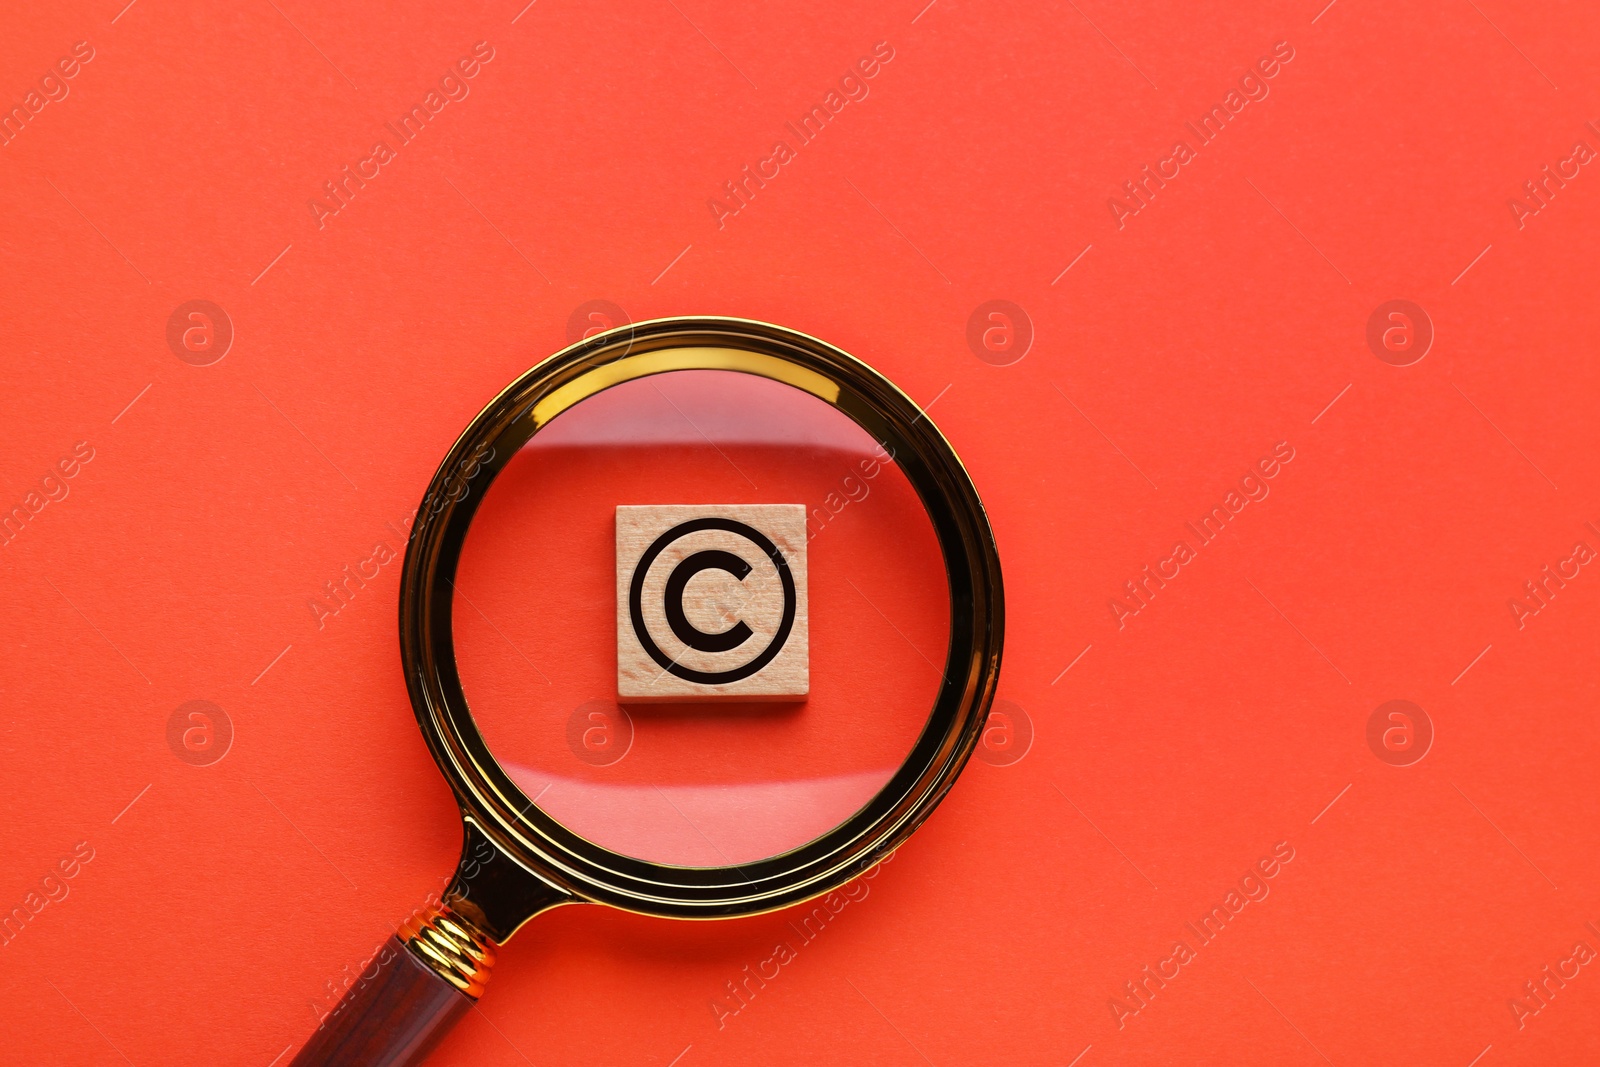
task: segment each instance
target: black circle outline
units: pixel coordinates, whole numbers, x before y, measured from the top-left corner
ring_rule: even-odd
[[[749,677],[766,666],[783,648],[793,627],[797,610],[797,590],[785,557],[777,545],[758,530],[737,520],[718,517],[704,517],[684,521],[661,534],[642,555],[635,567],[630,585],[629,608],[634,631],[644,649],[659,666],[676,676],[695,683],[710,685],[731,683]],[[680,539],[704,530],[722,530],[745,538],[762,550],[777,568],[784,593],[784,607],[781,622],[772,640],[761,653],[740,667],[721,672],[702,672],[679,664],[658,647],[648,632],[642,613],[642,594],[644,581],[650,567],[663,550]]]
[[[971,477],[940,430],[914,401],[871,367],[831,344],[791,329],[751,320],[703,316],[646,321],[584,340],[540,362],[490,400],[448,450],[422,499],[443,504],[425,509],[407,540],[398,607],[401,658],[412,708],[431,754],[457,799],[469,842],[485,838],[516,867],[571,901],[589,901],[656,916],[709,919],[772,911],[826,893],[863,874],[907,839],[949,791],[976,746],[997,683],[1002,657],[1005,612],[1001,566],[992,528]],[[493,481],[526,441],[573,403],[622,382],[688,368],[736,371],[797,387],[839,410],[884,446],[923,503],[941,549],[950,599],[950,632],[942,683],[927,723],[904,763],[879,792],[843,824],[787,853],[733,867],[682,867],[649,862],[604,848],[570,831],[535,805],[490,751],[465,697],[454,657],[453,584],[468,528]],[[488,886],[483,906],[511,918],[506,937],[526,918],[521,888],[513,899]],[[456,464],[492,448],[477,477],[460,494],[445,491],[460,482]]]

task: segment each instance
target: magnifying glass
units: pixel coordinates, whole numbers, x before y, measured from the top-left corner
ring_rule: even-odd
[[[408,540],[400,599],[401,651],[414,711],[432,753],[458,800],[465,828],[461,860],[443,896],[413,913],[295,1058],[294,1066],[417,1064],[484,991],[498,948],[532,917],[559,905],[590,902],[668,918],[726,918],[778,909],[830,892],[864,873],[906,839],[948,791],[978,741],[998,677],[1003,631],[1002,577],[992,533],[974,486],[951,447],[918,405],[864,363],[817,339],[773,325],[725,318],[678,318],[628,325],[585,340],[535,366],[488,404],[451,448],[426,492]]]

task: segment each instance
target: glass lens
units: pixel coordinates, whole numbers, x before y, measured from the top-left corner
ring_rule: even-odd
[[[831,405],[785,384],[740,372],[690,369],[636,379],[597,393],[558,416],[511,459],[489,488],[465,540],[452,603],[456,658],[471,712],[496,760],[542,810],[571,831],[608,850],[655,863],[704,868],[743,864],[789,852],[846,821],[880,790],[909,755],[932,711],[945,667],[951,615],[947,579],[931,521],[888,449]]]

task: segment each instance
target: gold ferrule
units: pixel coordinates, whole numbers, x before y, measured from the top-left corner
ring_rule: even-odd
[[[495,959],[495,943],[446,906],[432,906],[417,912],[401,926],[398,937],[407,948],[441,977],[471,998],[476,999],[482,995]]]

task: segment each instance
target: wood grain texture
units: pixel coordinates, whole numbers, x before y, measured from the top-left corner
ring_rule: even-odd
[[[474,1002],[441,978],[407,950],[397,937],[390,937],[374,961],[375,973],[370,969],[350,990],[291,1062],[290,1067],[405,1067],[421,1063],[452,1025],[472,1007]]]
[[[616,511],[618,694],[626,702],[800,700],[809,693],[809,630],[805,507],[800,504],[619,506]]]

